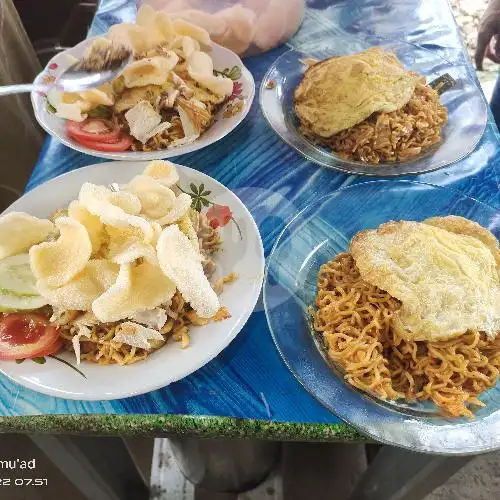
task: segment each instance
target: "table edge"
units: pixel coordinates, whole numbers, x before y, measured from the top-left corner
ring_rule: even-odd
[[[333,424],[284,422],[237,418],[233,417],[141,414],[127,415],[83,415],[52,415],[14,416],[0,417],[0,433],[45,434],[78,434],[104,436],[143,437],[158,437],[171,435],[210,438],[249,438],[266,440],[289,441],[354,442],[364,442],[369,439],[344,422]]]

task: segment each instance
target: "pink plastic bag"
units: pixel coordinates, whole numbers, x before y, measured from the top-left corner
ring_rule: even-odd
[[[169,13],[173,17],[180,17],[207,30],[214,42],[224,46],[242,56],[265,52],[285,42],[292,37],[299,27],[304,17],[305,5],[305,0],[157,0],[137,0],[138,7],[144,3],[149,4],[157,10],[163,10]]]

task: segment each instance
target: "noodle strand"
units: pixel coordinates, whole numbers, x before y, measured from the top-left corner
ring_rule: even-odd
[[[343,252],[321,267],[318,277],[318,292],[315,300],[314,327],[323,336],[329,358],[344,370],[346,381],[358,389],[369,392],[383,399],[405,399],[410,401],[429,400],[438,406],[443,415],[455,417],[461,416],[474,417],[469,406],[485,406],[476,397],[496,384],[500,371],[500,337],[489,341],[484,333],[477,331],[469,331],[456,338],[438,342],[407,341],[399,337],[391,328],[391,317],[401,304],[386,292],[363,281],[351,255]]]

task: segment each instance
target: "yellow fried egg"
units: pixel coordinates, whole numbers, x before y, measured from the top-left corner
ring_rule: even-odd
[[[313,65],[305,72],[303,80],[295,90],[295,110],[303,126],[321,137],[329,137],[361,122],[375,112],[392,112],[401,108],[410,100],[420,76],[416,73],[406,70],[395,55],[376,47],[353,55],[330,58]]]
[[[386,291],[401,302],[401,308],[393,315],[393,326],[396,332],[408,341],[439,341],[459,336],[469,330],[484,331],[490,338],[494,338],[500,329],[500,278],[496,260],[499,242],[488,232],[489,237],[484,239],[485,229],[481,230],[482,239],[473,233],[470,221],[457,217],[431,218],[428,223],[401,221],[382,224],[378,229],[359,232],[352,240],[350,251],[364,280]],[[453,227],[452,232],[441,227]],[[492,245],[492,237],[497,245]],[[466,222],[459,224],[460,219]]]

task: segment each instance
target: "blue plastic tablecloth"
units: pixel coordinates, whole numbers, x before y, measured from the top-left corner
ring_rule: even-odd
[[[220,416],[302,423],[339,423],[338,419],[324,408],[299,385],[281,360],[273,344],[260,301],[243,331],[217,358],[190,376],[161,390],[128,399],[104,402],[79,402],[45,396],[23,388],[0,375],[0,416],[24,416],[46,414],[175,414]],[[236,130],[222,140],[200,151],[179,157],[174,161],[200,170],[219,180],[235,192],[247,206],[258,224],[267,255],[277,236],[288,220],[313,199],[346,185],[368,180],[320,168],[307,161],[279,139],[266,123],[259,108],[257,96],[247,119]],[[470,65],[448,2],[444,0],[313,0],[308,2],[306,17],[300,30],[288,45],[305,50],[327,42],[331,34],[349,34],[361,36],[367,33],[405,39],[430,49],[431,53],[456,61]],[[417,180],[450,187],[496,207],[500,207],[499,188],[499,144],[497,128],[490,117],[486,132],[476,150],[467,159],[441,170],[411,178]],[[47,138],[29,183],[28,189],[67,171],[103,161],[71,150],[53,138]],[[90,34],[103,33],[111,24],[135,19],[135,1],[121,0],[102,0]],[[283,46],[266,54],[246,59],[245,64],[254,76],[257,87],[270,64],[289,47]]]

